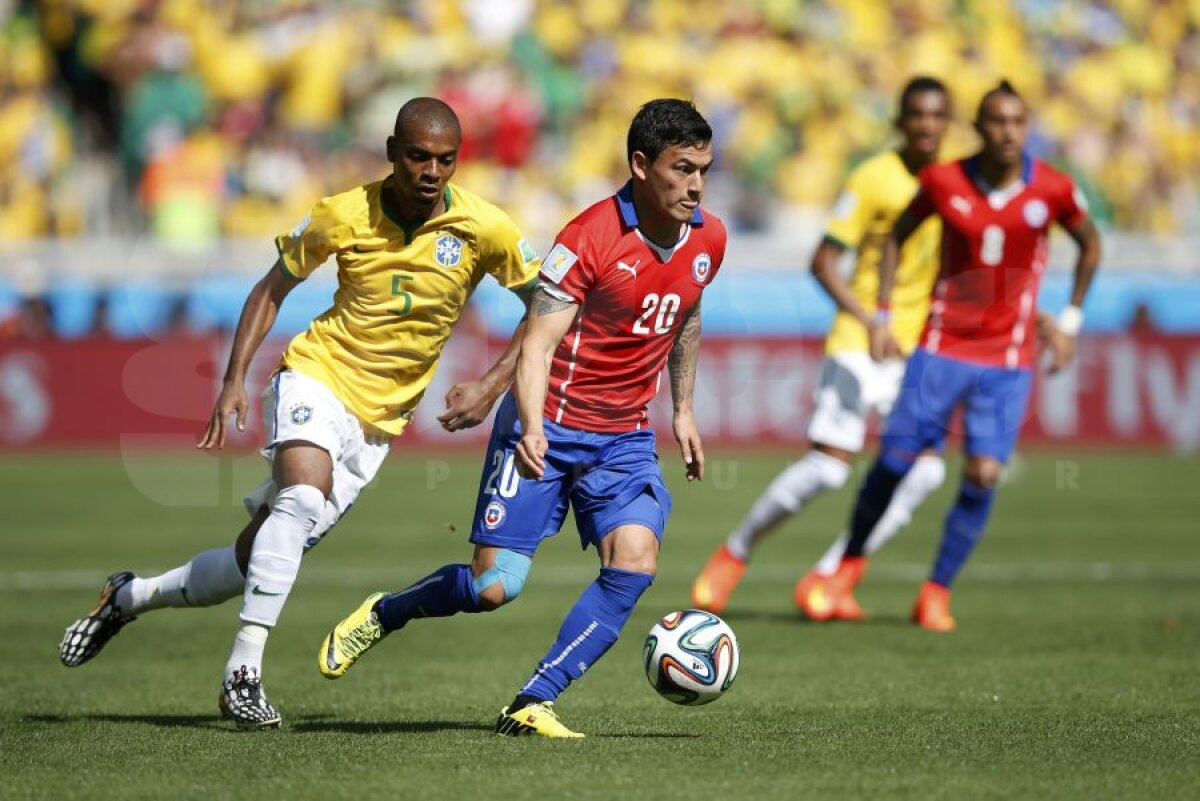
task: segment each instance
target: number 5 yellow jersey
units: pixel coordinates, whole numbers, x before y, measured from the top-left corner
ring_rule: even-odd
[[[389,178],[320,200],[294,230],[276,239],[280,269],[296,280],[304,280],[331,255],[336,258],[338,283],[333,305],[291,341],[282,359],[287,367],[324,382],[361,421],[391,434],[400,434],[433,377],[444,345],[471,294],[485,274],[493,275],[505,288],[518,289],[535,281],[541,263],[512,220],[500,209],[456,185],[446,186],[444,213],[416,227],[406,228],[392,208]]]
[[[918,179],[909,173],[897,151],[887,151],[865,161],[852,171],[842,194],[835,205],[826,236],[857,252],[850,288],[859,304],[870,314],[876,309],[879,280],[879,268],[884,240],[917,191]],[[932,216],[922,223],[902,247],[891,302],[891,328],[902,350],[908,354],[916,346],[929,311],[931,291],[939,270],[940,221]],[[826,338],[825,351],[828,355],[846,352],[865,352],[869,350],[866,329],[850,315],[839,311]]]

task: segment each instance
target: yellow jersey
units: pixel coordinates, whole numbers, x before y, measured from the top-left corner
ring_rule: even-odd
[[[389,178],[320,200],[294,230],[277,238],[279,268],[296,281],[305,279],[331,255],[336,255],[338,284],[332,307],[314,320],[307,330],[292,339],[283,356],[283,365],[325,383],[362,422],[394,435],[402,432],[433,376],[444,345],[471,293],[487,273],[505,287],[515,290],[535,282],[541,262],[510,218],[500,209],[456,185],[445,187],[445,212],[416,227],[406,228],[392,208]]]
[[[898,151],[888,151],[866,160],[851,172],[844,190],[835,205],[825,236],[858,253],[849,285],[854,297],[869,314],[876,310],[883,243],[900,215],[917,192],[918,179],[909,173]],[[902,247],[891,300],[891,329],[901,349],[908,354],[917,344],[929,311],[931,290],[938,274],[941,224],[935,215],[924,221]],[[839,311],[826,338],[825,353],[829,355],[846,352],[867,352],[869,347],[866,328],[850,314]]]

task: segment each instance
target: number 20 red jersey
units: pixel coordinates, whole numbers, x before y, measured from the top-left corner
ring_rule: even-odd
[[[1039,161],[1026,157],[1021,179],[1000,191],[989,188],[979,174],[978,155],[961,161],[928,166],[919,174],[920,188],[909,209],[921,219],[935,213],[943,219],[941,265],[920,347],[931,352],[967,361],[1016,368],[1032,368],[1037,354],[1034,333],[1037,294],[1048,256],[1048,232],[1052,221],[1073,229],[1087,218],[1086,204],[1069,177]]]
[[[541,279],[581,305],[570,330],[554,352],[544,412],[546,419],[571,428],[604,433],[636,430],[646,426],[648,403],[654,398],[678,328],[719,270],[726,249],[726,231],[720,219],[698,207],[675,246],[664,250],[642,237],[628,182],[619,192],[585,210],[563,228],[542,264]]]

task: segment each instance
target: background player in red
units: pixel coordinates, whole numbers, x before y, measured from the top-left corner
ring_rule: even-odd
[[[1036,299],[1048,256],[1048,232],[1052,221],[1064,227],[1079,247],[1070,305],[1061,313],[1056,330],[1049,332],[1057,369],[1071,361],[1082,320],[1081,307],[1100,259],[1100,243],[1082,197],[1068,177],[1024,153],[1029,111],[1007,80],[983,96],[974,124],[984,143],[980,152],[961,161],[930,166],[920,173],[920,189],[889,235],[880,268],[879,309],[887,309],[901,244],[932,214],[943,220],[941,267],[921,344],[909,361],[900,397],[884,432],[882,452],[862,485],[851,520],[851,535],[842,561],[863,559],[863,547],[900,482],[923,449],[942,450],[952,413],[962,406],[968,459],[957,498],[945,520],[943,537],[930,579],[923,585],[913,615],[918,625],[942,632],[955,627],[949,608],[949,587],[984,532],[1004,463],[1012,452],[1026,410],[1036,353]],[[896,343],[886,326],[873,329],[872,355],[879,359],[899,352]]]
[[[472,564],[447,565],[398,594],[374,594],[329,633],[317,657],[324,675],[335,679],[384,636],[415,618],[492,610],[513,600],[521,591],[538,544],[558,531],[571,506],[584,548],[595,545],[601,561],[600,575],[569,612],[553,645],[510,705],[502,710],[495,729],[501,734],[579,737],[559,721],[550,704],[610,648],[656,573],[658,549],[672,502],[658,467],[654,433],[647,425],[647,409],[665,365],[669,372],[674,408],[673,428],[690,480],[703,479],[705,457],[691,407],[699,342],[701,293],[719,271],[727,238],[721,221],[699,207],[711,159],[711,127],[690,102],[666,99],[648,102],[632,120],[626,147],[632,178],[620,191],[587,209],[561,231],[543,265],[519,359],[514,390],[498,409],[485,462],[471,538],[476,548]]]

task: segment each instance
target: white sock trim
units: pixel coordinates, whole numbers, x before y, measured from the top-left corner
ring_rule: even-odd
[[[912,515],[922,502],[943,483],[945,476],[945,463],[940,456],[931,454],[919,457],[900,483],[887,509],[869,536],[864,546],[864,555],[870,556],[877,552],[911,521]],[[833,575],[839,566],[849,538],[844,531],[823,555],[814,568],[817,573],[827,577]]]
[[[788,517],[800,511],[804,504],[823,492],[843,486],[850,475],[851,467],[847,462],[811,448],[802,458],[788,467],[776,477],[752,507],[747,516],[727,540],[726,545],[735,557],[747,562],[756,544]]]

